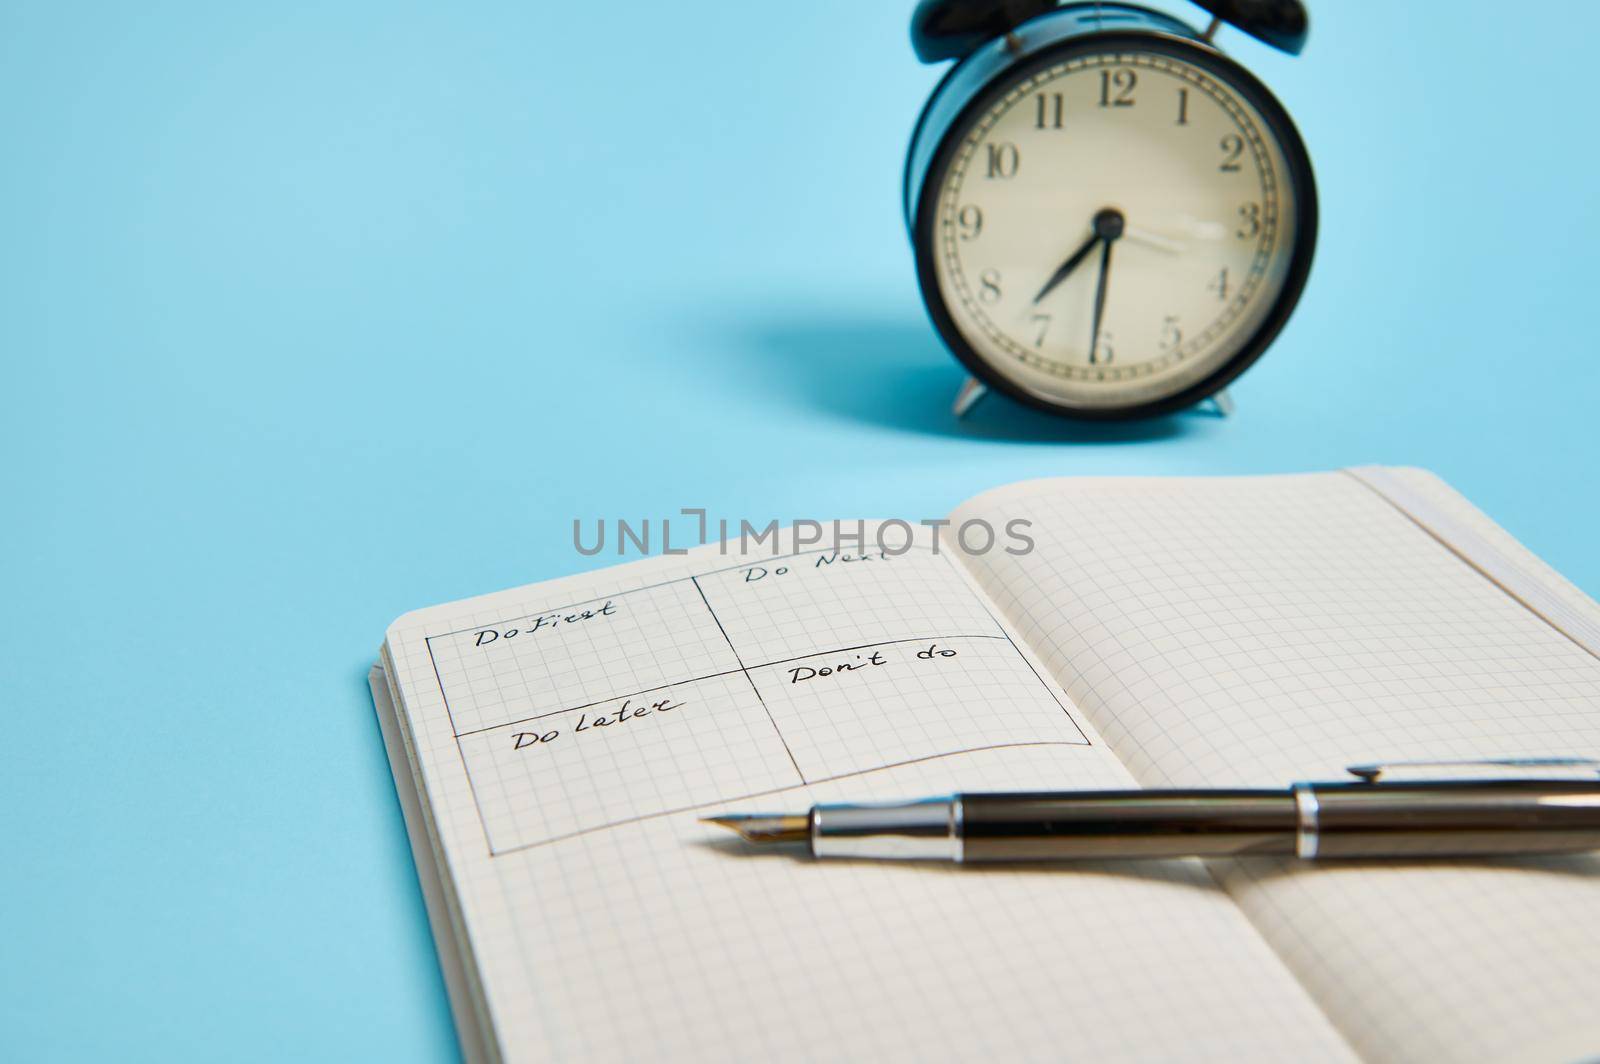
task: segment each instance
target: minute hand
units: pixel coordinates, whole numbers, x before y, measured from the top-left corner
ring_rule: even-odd
[[[1092,364],[1096,363],[1106,300],[1113,244],[1109,238],[1103,245],[1096,291],[1092,325],[1091,343],[1088,360]]]

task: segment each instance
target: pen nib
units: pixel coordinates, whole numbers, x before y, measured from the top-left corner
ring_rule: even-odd
[[[736,832],[746,841],[759,844],[772,843],[801,842],[808,841],[810,834],[810,814],[722,814],[700,818],[703,822],[716,824]]]

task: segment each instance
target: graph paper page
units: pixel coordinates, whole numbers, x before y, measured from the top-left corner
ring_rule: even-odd
[[[1366,482],[1350,472],[1258,478],[1045,481],[999,489],[964,505],[955,518],[1031,519],[1038,547],[1029,557],[989,556],[973,564],[981,582],[1139,782],[1146,786],[1283,786],[1294,780],[1339,779],[1353,763],[1514,756],[1600,754],[1600,660],[1484,575]],[[1373,1060],[1563,1060],[1600,1054],[1600,1013],[1593,1002],[1600,957],[1600,860],[1583,857],[1420,866],[1297,866],[1291,861],[1241,861],[1214,866],[1222,882],[1364,1057]],[[1572,627],[1596,624],[1596,607],[1441,482],[1420,470],[1372,472],[1451,539],[1477,540],[1489,562],[1527,575],[1552,615],[1565,609]]]
[[[1350,1059],[1347,1045],[1245,917],[1197,861],[1018,870],[818,861],[752,852],[696,818],[709,810],[802,809],[814,802],[905,798],[967,790],[1131,786],[1130,776],[993,611],[959,563],[923,544],[895,558],[808,550],[741,560],[708,548],[409,614],[390,628],[384,662],[430,836],[418,859],[441,864],[449,919],[443,949],[457,950],[491,1058],[712,1059]]]

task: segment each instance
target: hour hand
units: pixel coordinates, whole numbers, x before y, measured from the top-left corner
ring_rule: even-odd
[[[1039,303],[1071,275],[1074,270],[1083,262],[1101,239],[1099,232],[1093,232],[1085,242],[1070,255],[1045,283],[1033,300],[1034,305]]]
[[[1093,232],[1089,238],[1056,270],[1033,300],[1036,305],[1066,279],[1082,262],[1099,242],[1104,241],[1108,246],[1124,234],[1125,220],[1121,212],[1114,208],[1108,207],[1097,212],[1091,222]]]

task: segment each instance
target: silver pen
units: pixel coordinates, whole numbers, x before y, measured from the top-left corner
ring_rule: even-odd
[[[703,819],[737,831],[748,843],[805,843],[816,857],[941,860],[969,862],[1292,855],[1302,859],[1407,858],[1570,853],[1600,848],[1600,762],[1572,757],[1476,762],[1398,763],[1349,767],[1355,781],[1297,783],[1286,789],[1129,790],[960,794],[898,803],[818,805],[797,814],[720,814]],[[1502,778],[1392,779],[1410,769],[1453,770],[1468,766],[1515,770]],[[1549,778],[1551,773],[1585,772],[1588,779]]]

